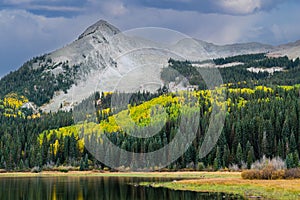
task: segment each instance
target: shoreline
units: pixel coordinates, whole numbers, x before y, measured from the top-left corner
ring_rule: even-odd
[[[257,180],[259,181],[238,179],[232,178],[234,179],[217,179],[203,180],[199,179],[195,180],[184,180],[175,182],[157,183],[144,182],[140,185],[147,187],[160,188],[167,188],[173,190],[186,191],[201,192],[224,193],[230,194],[239,195],[247,199],[257,198],[262,199],[280,199],[287,200],[296,199],[294,200],[300,199],[300,179],[290,180]]]
[[[145,178],[149,177],[158,178],[175,178],[179,179],[182,178],[187,179],[185,178],[193,179],[210,178],[215,177],[213,178],[224,177],[230,177],[234,176],[236,177],[240,177],[241,172],[200,172],[192,171],[188,172],[184,171],[168,172],[120,172],[98,171],[70,171],[66,172],[54,171],[43,171],[38,173],[28,172],[8,172],[0,173],[0,180],[4,177],[38,177],[44,177],[67,176],[77,176],[82,177],[86,176],[105,177],[138,177]]]
[[[164,188],[175,190],[201,192],[208,192],[225,193],[239,195],[245,198],[286,199],[288,200],[293,199],[300,199],[300,179],[282,180],[246,180],[241,178],[241,172],[173,172],[118,172],[96,171],[71,171],[67,172],[49,171],[44,171],[39,173],[23,172],[0,173],[0,182],[2,178],[30,178],[39,177],[44,178],[69,177],[73,178],[80,177],[108,177],[131,178],[164,178],[173,179],[172,181],[164,182],[143,182],[138,185],[140,186],[145,187]]]

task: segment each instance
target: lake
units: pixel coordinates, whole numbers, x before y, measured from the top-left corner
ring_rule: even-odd
[[[160,188],[142,187],[136,185],[139,183],[145,181],[157,182],[160,181],[171,181],[170,179],[148,178],[131,178],[109,177],[69,177],[63,176],[61,177],[33,177],[19,178],[21,177],[13,178],[0,178],[0,199],[11,200],[17,200],[26,199],[33,200],[71,200],[75,199],[82,200],[129,200],[133,199],[148,200],[178,200],[211,199],[244,199],[237,196],[219,193],[201,193],[169,190],[169,189]]]

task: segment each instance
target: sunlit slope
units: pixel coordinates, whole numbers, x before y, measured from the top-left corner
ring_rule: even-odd
[[[267,108],[270,103],[285,101],[284,96],[285,91],[299,91],[300,85],[290,86],[279,86],[273,87],[257,86],[253,88],[235,88],[230,84],[228,84],[223,87],[215,90],[203,90],[191,92],[180,92],[176,94],[165,94],[136,106],[128,105],[127,109],[123,110],[116,114],[109,116],[106,120],[102,120],[100,123],[96,123],[96,119],[78,123],[74,125],[53,130],[49,130],[45,131],[39,135],[40,144],[42,144],[43,140],[54,144],[59,145],[58,141],[66,136],[74,138],[80,147],[81,151],[83,151],[84,143],[84,137],[87,135],[97,135],[115,133],[125,135],[133,131],[141,130],[146,127],[152,127],[152,130],[158,131],[163,128],[165,124],[171,121],[178,124],[181,116],[191,116],[199,111],[201,119],[207,122],[212,111],[212,106],[216,106],[223,110],[225,109],[228,116],[229,114],[236,115],[244,109],[245,110],[254,105],[261,105]],[[109,109],[105,109],[100,111],[107,114]]]

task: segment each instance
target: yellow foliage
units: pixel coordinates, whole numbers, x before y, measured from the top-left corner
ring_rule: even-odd
[[[19,109],[23,104],[28,102],[28,99],[23,96],[19,96],[15,93],[11,93],[7,95],[6,95],[3,101],[3,105],[6,107],[8,107],[14,109]]]
[[[300,84],[297,84],[293,86],[286,86],[288,85],[284,86],[278,86],[278,87],[283,89],[287,91],[300,88]]]
[[[245,106],[247,102],[247,100],[243,99],[245,98],[239,97],[239,100],[237,105],[239,109],[240,108]]]
[[[4,113],[4,116],[9,118],[10,117],[16,118],[18,116],[16,114],[12,114]]]
[[[103,131],[111,133],[112,132],[116,132],[120,129],[118,125],[117,124],[115,117],[116,116],[111,116],[108,118],[108,122],[106,121],[102,121],[100,124],[101,130],[103,130]]]
[[[74,135],[77,141],[78,147],[82,153],[84,149],[84,140],[81,134],[88,135],[93,133],[99,136],[104,133],[120,132],[120,133],[129,131],[140,127],[156,125],[156,123],[161,123],[168,119],[177,119],[179,115],[190,115],[198,111],[199,104],[209,106],[205,112],[206,115],[213,111],[211,105],[215,105],[228,112],[235,106],[239,108],[245,107],[249,100],[252,99],[251,95],[255,94],[255,92],[259,91],[267,93],[274,93],[273,89],[265,86],[257,86],[253,89],[249,88],[228,88],[228,92],[238,94],[232,99],[228,98],[223,95],[225,92],[224,87],[217,88],[214,90],[204,90],[189,92],[185,91],[181,91],[171,95],[162,95],[149,101],[143,103],[137,106],[128,105],[127,110],[124,110],[102,121],[98,124],[90,122],[61,128],[57,130],[52,130],[47,133],[47,140],[49,141],[52,135],[56,134],[57,138]],[[54,141],[53,148],[55,155],[59,146],[58,140]],[[110,115],[111,111],[109,107],[106,109],[102,110],[102,114]],[[270,98],[266,98],[262,99],[257,99],[257,103],[264,102],[269,102]],[[296,86],[279,86],[287,90],[290,90]],[[21,105],[11,100],[5,100],[8,102],[13,102],[12,105]],[[39,137],[40,144],[42,144],[43,132]],[[275,96],[277,100],[282,100],[282,97]],[[8,112],[7,115],[14,115],[14,112]],[[39,115],[34,115],[29,118],[39,117]],[[194,97],[196,101],[192,101]],[[237,95],[238,99],[235,99]]]
[[[56,157],[56,155],[57,154],[59,147],[59,142],[57,139],[53,145],[53,152]]]
[[[0,100],[0,107],[3,111],[4,109],[3,115],[6,117],[14,117],[12,118],[21,117],[25,117],[23,113],[22,113],[20,109],[23,104],[28,102],[28,100],[23,96],[18,96],[18,95],[14,93],[9,93],[11,94],[6,95],[3,100]]]
[[[263,98],[265,99],[260,99],[256,100],[259,102],[257,103],[266,102],[270,102],[270,99],[268,98]]]
[[[33,114],[30,118],[30,119],[34,119],[39,118],[41,117],[40,113],[36,113],[38,114]]]
[[[255,90],[248,88],[230,88],[227,90],[231,93],[244,94],[250,94],[250,95],[255,93]]]
[[[128,110],[122,111],[115,115],[111,116],[106,120],[101,121],[100,124],[92,123],[93,122],[86,123],[60,128],[57,130],[51,130],[47,132],[47,139],[49,142],[51,137],[55,134],[57,138],[74,135],[78,142],[77,144],[81,152],[83,152],[84,146],[84,139],[80,137],[81,133],[85,134],[84,135],[93,133],[99,136],[105,132],[109,133],[116,132],[120,132],[124,131],[129,130],[137,126],[143,126],[154,125],[155,123],[159,123],[163,121],[169,117],[171,119],[176,119],[178,116],[183,102],[184,104],[184,98],[181,96],[177,97],[176,95],[175,97],[168,95],[162,95],[162,96],[155,98],[140,105],[136,106],[128,106]],[[195,110],[192,105],[185,105],[187,109],[184,109],[188,112],[189,109]],[[39,140],[40,144],[42,144],[44,132],[39,135]],[[55,144],[53,144],[54,151],[56,152],[59,145],[55,140]],[[103,111],[108,114],[111,110],[107,109]]]
[[[132,106],[128,105],[128,109],[120,112],[114,116],[110,116],[107,121],[101,121],[100,126],[101,131],[104,131],[110,133],[130,129],[136,126],[146,126],[151,124],[162,119],[166,118],[165,111],[166,107],[170,108],[170,117],[174,117],[178,115],[178,111],[180,105],[183,101],[183,97],[173,97],[169,95],[163,95],[158,97],[137,106]],[[177,114],[173,114],[176,113],[177,111]]]
[[[49,140],[54,136],[52,135],[56,135],[56,139],[54,144],[52,144],[53,150],[55,155],[56,154],[60,145],[58,139],[62,137],[70,136],[74,135],[74,136],[77,141],[77,145],[79,149],[79,150],[82,154],[84,150],[84,140],[83,135],[88,135],[93,133],[98,134],[102,133],[99,124],[94,123],[92,122],[88,122],[90,123],[79,124],[66,127],[58,128],[60,129],[54,130],[46,131],[47,135],[46,134],[47,141],[51,141]],[[44,132],[39,135],[38,140],[40,144],[41,146],[43,142],[44,133],[46,132]],[[83,130],[83,134],[81,137],[80,135]]]
[[[84,151],[84,139],[80,139],[78,142],[78,148],[80,153],[83,153]]]
[[[261,90],[267,93],[273,93],[273,89],[265,86],[256,86],[255,90]]]
[[[107,116],[111,111],[111,109],[109,108],[105,109],[102,110],[102,115],[106,114]]]
[[[113,92],[104,92],[104,94],[103,92],[105,98],[107,96],[113,94]]]
[[[142,122],[143,120],[148,121],[150,120],[151,110],[152,107],[154,111],[155,109],[155,106],[159,106],[157,105],[164,107],[168,104],[178,103],[178,98],[176,97],[174,97],[162,95],[162,96],[155,98],[138,106],[131,107],[130,111],[130,115],[131,119],[137,124],[140,123],[144,124]],[[148,124],[147,122],[146,124]]]

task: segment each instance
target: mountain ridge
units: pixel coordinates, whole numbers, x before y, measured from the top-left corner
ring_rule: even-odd
[[[54,89],[54,93],[50,97],[49,103],[45,103],[41,108],[44,111],[55,111],[62,107],[67,110],[79,103],[85,98],[92,94],[95,90],[108,91],[112,91],[121,86],[117,83],[123,79],[130,79],[131,83],[120,87],[125,91],[130,91],[137,90],[130,84],[134,83],[141,84],[145,81],[157,83],[145,89],[154,91],[164,84],[160,77],[161,69],[168,65],[168,58],[192,60],[201,60],[232,56],[242,54],[263,53],[280,51],[280,47],[276,47],[254,42],[223,45],[218,45],[195,39],[187,38],[180,40],[174,45],[165,45],[154,42],[142,37],[127,35],[114,26],[104,20],[100,20],[89,27],[73,42],[62,48],[47,54],[37,59],[33,62],[27,62],[26,64],[30,70],[41,70],[40,79],[46,76],[42,74],[48,74],[50,79],[58,79],[52,83],[55,88],[57,84],[64,85],[63,89]],[[297,48],[297,46],[290,46],[281,47],[286,53],[288,48]],[[36,90],[37,86],[33,88],[23,88],[23,90]],[[40,88],[40,92],[44,92],[45,88]],[[145,73],[149,76],[145,78]]]
[[[106,21],[101,19],[86,29],[78,38],[78,40],[81,39],[86,36],[95,33],[96,31],[100,31],[108,33],[106,34],[114,35],[120,33],[121,31],[117,28]]]

